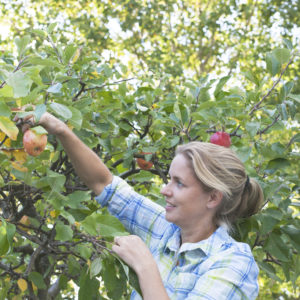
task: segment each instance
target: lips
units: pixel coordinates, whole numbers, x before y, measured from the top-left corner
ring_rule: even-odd
[[[176,206],[170,203],[171,202],[166,202],[166,206],[165,207],[166,211],[169,211],[175,208]]]

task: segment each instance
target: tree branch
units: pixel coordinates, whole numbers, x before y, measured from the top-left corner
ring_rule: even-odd
[[[33,267],[36,260],[43,248],[42,246],[39,246],[34,252],[31,256],[28,265],[24,274],[24,275],[26,278],[31,271]]]
[[[264,133],[270,128],[279,120],[280,114],[280,112],[275,118],[271,124],[270,124],[265,128],[261,130],[258,130],[257,133],[258,134],[260,135]]]
[[[24,58],[20,60],[17,66],[12,73],[14,73],[18,71],[21,67],[22,64],[28,57],[29,56],[25,56]],[[3,81],[0,85],[0,89],[3,88],[6,83],[6,81]]]
[[[103,84],[100,86],[98,86],[87,88],[84,90],[87,91],[97,89],[101,89],[106,86],[114,85],[119,84],[119,83],[128,81],[136,79],[137,78],[128,78],[130,79],[125,79],[110,83],[104,84]]]
[[[72,99],[73,102],[77,100],[80,95],[85,91],[85,86],[87,85],[83,82],[81,81],[78,83],[82,86],[81,87],[80,89],[77,93]]]
[[[293,54],[289,61],[285,67],[281,72],[279,78],[275,81],[273,85],[269,90],[262,98],[251,110],[249,113],[249,116],[253,116],[252,115],[256,110],[258,110],[261,104],[271,93],[278,84],[280,81],[283,75],[287,69],[289,65],[293,62],[294,56]]]

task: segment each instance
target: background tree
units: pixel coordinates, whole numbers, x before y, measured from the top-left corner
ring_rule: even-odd
[[[78,296],[115,299],[128,298],[130,288],[127,283],[136,286],[135,277],[126,266],[110,253],[110,244],[114,235],[126,234],[122,226],[95,203],[91,194],[75,175],[66,155],[54,138],[49,136],[47,148],[41,156],[34,158],[27,156],[23,149],[21,132],[12,120],[18,108],[27,105],[27,110],[34,111],[37,118],[47,109],[65,121],[88,146],[94,149],[116,175],[123,177],[133,185],[136,190],[149,195],[153,200],[163,203],[159,196],[159,185],[167,180],[168,167],[177,145],[192,140],[208,141],[212,132],[224,130],[230,134],[233,148],[246,165],[249,175],[258,179],[263,186],[266,200],[260,214],[237,224],[234,237],[250,244],[260,267],[260,299],[273,299],[280,296],[290,299],[299,297],[300,249],[299,204],[299,88],[297,72],[299,68],[297,31],[298,27],[296,14],[299,2],[277,1],[158,1],[154,3],[143,1],[116,1],[109,5],[95,1],[51,1],[46,2],[1,1],[1,22],[9,25],[8,37],[1,42],[0,95],[0,211],[2,219],[0,233],[0,298],[74,298],[73,280],[79,287]],[[137,157],[152,161],[153,168],[142,171],[136,163]],[[281,30],[281,39],[274,39],[274,23]],[[117,34],[112,25],[121,27]],[[35,132],[44,133],[38,126]],[[144,156],[141,152],[153,153]]]

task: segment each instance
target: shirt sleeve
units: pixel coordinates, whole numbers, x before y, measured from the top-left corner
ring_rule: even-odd
[[[193,289],[188,294],[187,300],[205,299],[210,300],[251,300],[256,299],[259,289],[257,279],[259,270],[253,257],[247,253],[235,253],[227,255],[213,264],[197,281]]]
[[[164,208],[147,198],[134,191],[135,190],[122,179],[120,177],[114,176],[112,183],[105,187],[102,193],[96,197],[97,202],[102,206],[107,206],[109,212],[120,220],[128,231],[133,234],[140,236],[149,245],[149,239],[160,240],[162,237],[167,224],[167,222],[164,217]]]

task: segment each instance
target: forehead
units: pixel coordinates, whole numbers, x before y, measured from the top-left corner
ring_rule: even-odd
[[[194,173],[192,169],[190,161],[183,155],[181,154],[177,154],[172,161],[171,165],[169,170],[170,176],[175,176],[179,177],[192,176],[194,177]]]

